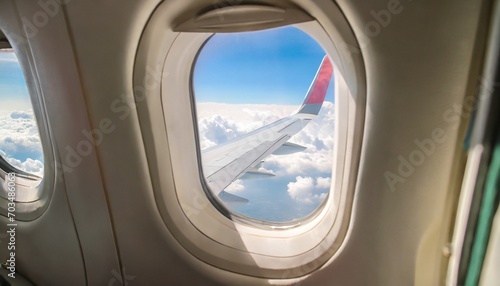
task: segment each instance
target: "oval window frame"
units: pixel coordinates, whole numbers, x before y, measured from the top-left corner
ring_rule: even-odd
[[[308,11],[317,20],[296,25],[321,44],[336,67],[334,74],[336,94],[350,94],[336,97],[336,119],[334,151],[334,183],[331,187],[339,190],[330,193],[324,206],[314,218],[297,226],[273,229],[257,227],[245,221],[230,220],[211,203],[204,190],[199,171],[198,143],[195,130],[197,124],[192,95],[191,76],[195,58],[200,49],[212,33],[190,32],[175,32],[172,28],[176,20],[172,15],[182,15],[189,11],[201,11],[203,7],[190,7],[188,3],[173,2],[161,4],[153,14],[142,35],[134,68],[134,93],[142,92],[137,107],[157,207],[166,226],[180,247],[207,264],[236,273],[271,279],[295,278],[308,274],[327,262],[339,248],[347,233],[352,206],[364,121],[366,79],[361,53],[354,53],[346,47],[358,47],[351,29],[338,7],[333,3],[314,3],[308,0],[309,7],[315,7],[315,13]],[[154,78],[162,80],[160,85],[148,85],[147,80],[154,71]],[[341,119],[345,124],[337,125]],[[326,19],[336,19],[334,23]]]

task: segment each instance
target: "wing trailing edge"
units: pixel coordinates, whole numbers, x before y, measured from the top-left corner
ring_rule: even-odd
[[[286,142],[277,149],[271,154],[276,155],[287,155],[299,152],[301,152],[307,149],[307,147],[293,143],[289,142]]]
[[[218,195],[220,199],[226,203],[233,205],[233,206],[238,205],[245,204],[249,202],[249,200],[230,193],[225,191],[221,191]]]
[[[244,173],[239,179],[244,180],[248,180],[259,179],[268,178],[276,176],[275,174],[266,170],[252,169],[250,169]]]

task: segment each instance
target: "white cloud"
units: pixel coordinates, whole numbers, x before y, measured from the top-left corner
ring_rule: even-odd
[[[223,117],[220,115],[212,115],[214,116],[206,117],[201,119],[198,124],[199,132],[201,140],[200,145],[201,149],[219,144],[236,137],[241,134],[236,123]]]
[[[266,161],[266,167],[276,170],[277,175],[283,175],[287,174],[292,175],[306,175],[312,172],[330,173],[331,172],[333,160],[331,152],[327,150],[319,152],[313,152],[306,150],[305,151],[288,155],[276,156],[270,156]]]
[[[272,109],[280,109],[278,112],[270,110],[262,110],[260,105],[261,108],[243,108],[242,111],[246,116],[246,117],[250,121],[243,125],[242,128],[245,132],[249,132],[265,125],[269,124],[285,116],[290,114],[289,112],[285,112],[288,110],[287,106],[273,106]],[[281,114],[281,117],[279,115],[277,114]]]
[[[246,133],[262,126],[270,123],[278,119],[289,115],[298,108],[297,106],[279,105],[246,104],[245,104],[228,104],[207,102],[209,103],[197,103],[197,114],[200,122],[206,119],[217,115],[236,125],[231,127],[235,131],[242,133]]]
[[[13,111],[12,113],[11,111],[10,117],[13,119],[28,119],[32,120],[33,118],[33,114],[32,112],[20,111]]]
[[[303,177],[299,176],[297,177],[296,178],[296,182],[290,182],[288,185],[288,189],[287,191],[290,196],[291,197],[296,200],[309,202],[311,194],[314,189],[314,182],[313,178],[309,177]]]
[[[316,201],[321,201],[327,196],[327,191],[320,192],[319,189],[324,189],[326,181],[330,178],[322,178],[318,177],[316,180],[311,177],[307,177],[297,176],[295,182],[288,183],[287,187],[288,187],[287,191],[290,197],[295,200],[306,203],[312,203]],[[315,185],[315,181],[317,182]]]
[[[0,63],[7,64],[12,63],[16,63],[17,65],[19,61],[18,61],[17,57],[13,51],[0,50]]]
[[[43,174],[44,166],[42,162],[38,160],[34,160],[30,158],[28,158],[23,162],[17,159],[13,158],[7,158],[7,161],[13,166],[19,169],[29,173],[41,176],[43,176]]]
[[[37,126],[33,115],[32,111],[14,111],[0,116],[0,154],[10,163],[14,166],[24,171],[36,174],[43,174],[43,152]]]
[[[241,180],[235,180],[235,181],[231,183],[228,187],[225,188],[225,191],[231,193],[237,193],[241,192],[245,190],[245,186],[242,184]]]
[[[210,147],[273,122],[291,114],[296,110],[298,106],[278,105],[238,104],[204,103],[198,103],[197,107],[199,119],[200,149]],[[271,169],[278,175],[308,175],[315,172],[319,172],[327,174],[331,173],[333,160],[334,124],[334,104],[330,102],[325,102],[319,114],[303,129],[291,138],[291,142],[307,147],[305,151],[287,155],[266,157],[266,168]]]
[[[321,177],[317,177],[319,178],[316,178],[316,187],[322,189],[329,189],[331,184],[331,178],[329,177],[325,178]]]

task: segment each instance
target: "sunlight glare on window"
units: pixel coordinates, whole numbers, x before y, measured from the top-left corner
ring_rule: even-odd
[[[32,104],[27,89],[26,82],[17,57],[12,49],[0,49],[0,155],[3,159],[2,161],[22,171],[39,176],[43,176],[43,153],[37,124],[34,117]]]
[[[291,26],[254,32],[215,34],[207,41],[196,60],[192,82],[196,107],[202,170],[207,186],[220,203],[233,214],[262,221],[279,223],[295,221],[307,217],[319,207],[328,195],[332,181],[334,121],[333,67],[321,46],[302,30]],[[318,79],[313,85],[316,74]],[[310,99],[304,99],[310,93]],[[275,150],[268,154],[268,150]]]

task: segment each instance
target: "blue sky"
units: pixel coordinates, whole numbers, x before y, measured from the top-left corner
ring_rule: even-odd
[[[202,148],[219,144],[290,114],[301,104],[325,54],[324,50],[311,38],[299,29],[291,27],[286,27],[263,31],[225,34],[215,34],[205,45],[196,61],[193,83],[198,115],[200,138],[200,144]],[[236,212],[254,218],[275,222],[285,222],[305,217],[320,205],[328,191],[331,174],[333,142],[334,97],[332,80],[325,100],[331,102],[325,104],[318,117],[290,140],[309,148],[303,152],[285,156],[271,156],[266,159],[263,167],[277,175],[271,179],[253,180],[238,180],[225,190],[250,200],[246,205],[230,206]]]
[[[252,103],[273,104],[293,104],[297,105],[301,103],[325,53],[319,44],[304,32],[294,27],[283,27],[264,31],[224,34],[216,34],[207,42],[197,59],[193,81],[196,99],[199,102]],[[326,100],[333,102],[332,82]]]
[[[28,91],[26,87],[25,79],[23,73],[19,64],[17,58],[14,53],[0,52],[0,100],[13,99],[21,101],[29,101]]]
[[[288,183],[296,183],[296,176],[292,175],[280,175],[271,179],[259,180],[249,180],[244,182],[245,190],[235,194],[250,200],[247,204],[232,206],[232,209],[240,213],[253,218],[275,222],[282,222],[293,221],[305,217],[314,211],[322,201],[322,199],[316,199],[309,202],[299,201],[291,197],[288,193]],[[321,195],[329,190],[322,188],[312,188],[313,195]],[[321,175],[326,177],[331,175],[329,173],[317,174],[308,174],[311,175],[318,175],[323,178]]]

